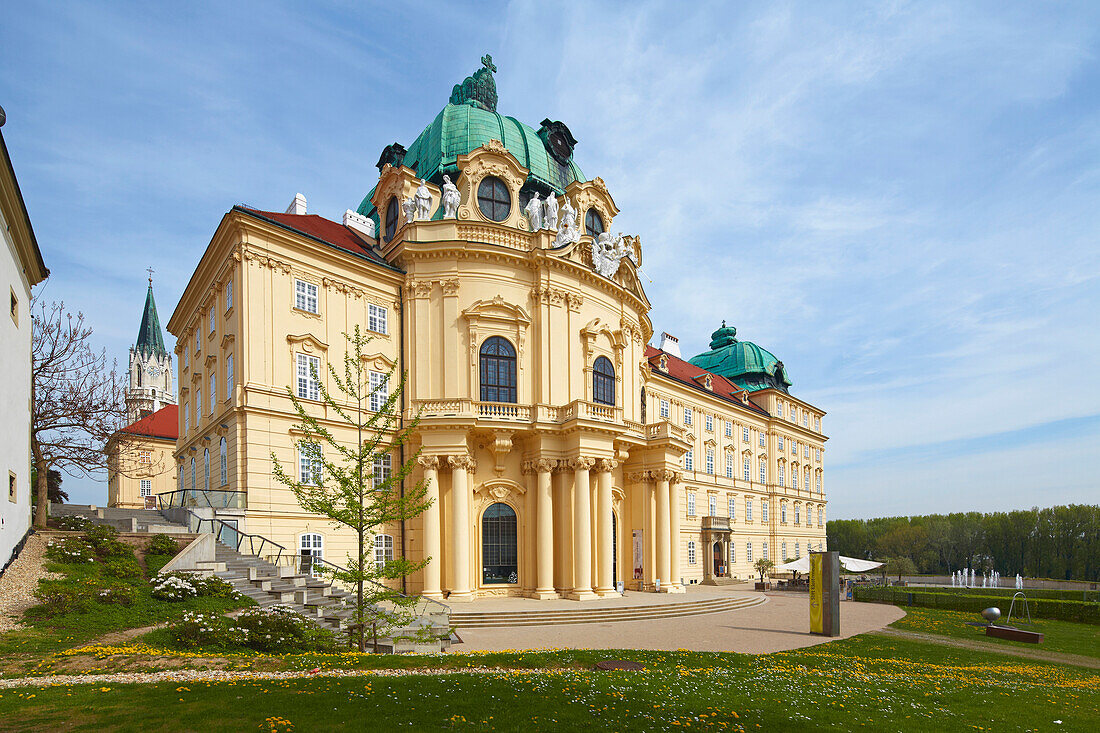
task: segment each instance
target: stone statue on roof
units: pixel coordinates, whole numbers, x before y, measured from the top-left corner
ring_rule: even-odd
[[[493,72],[497,70],[493,63],[491,55],[486,54],[481,60],[483,67],[479,69],[461,83],[455,85],[449,100],[451,104],[458,105],[466,104],[484,109],[491,112],[495,112],[498,98]]]
[[[431,213],[432,197],[425,181],[421,180],[415,193],[416,209],[415,219],[419,220],[429,220]]]
[[[406,200],[402,202],[402,209],[405,215],[406,223],[412,223],[415,219],[417,208],[416,198],[414,194]]]
[[[559,247],[579,241],[580,234],[577,222],[576,209],[572,206],[568,197],[566,196],[562,205],[559,225],[556,236],[554,246]]]
[[[621,262],[624,257],[637,264],[637,258],[629,241],[624,235],[620,233],[614,235],[606,231],[600,233],[593,241],[591,245],[591,254],[594,268],[598,274],[611,279],[618,272]]]
[[[543,226],[548,229],[553,230],[558,230],[558,204],[556,196],[551,192],[547,197],[544,203],[543,220]]]
[[[443,219],[452,219],[457,218],[457,210],[460,204],[461,196],[459,191],[446,174],[443,178],[442,194],[442,198],[441,202],[444,210]]]
[[[528,217],[531,231],[536,232],[542,228],[542,217],[543,203],[539,198],[537,191],[526,206],[524,210]]]

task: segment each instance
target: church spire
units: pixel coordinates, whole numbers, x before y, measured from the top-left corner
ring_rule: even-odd
[[[153,294],[152,281],[150,276],[144,310],[135,347],[136,351],[141,354],[154,354],[158,356],[166,356],[167,352],[165,347]]]

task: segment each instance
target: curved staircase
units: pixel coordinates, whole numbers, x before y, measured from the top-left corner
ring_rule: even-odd
[[[458,630],[475,628],[604,623],[685,617],[726,612],[756,606],[767,602],[767,597],[760,595],[723,597],[701,600],[636,606],[584,608],[539,611],[495,612],[463,612],[451,610],[451,624]]]

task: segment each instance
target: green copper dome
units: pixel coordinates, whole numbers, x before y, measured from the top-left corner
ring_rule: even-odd
[[[791,383],[781,362],[773,354],[752,342],[736,340],[736,328],[726,326],[724,320],[722,326],[713,333],[709,350],[688,360],[691,364],[729,379],[742,389],[753,391],[771,388],[787,392]]]
[[[571,146],[552,155],[548,141],[554,126],[565,126],[546,120],[539,130],[496,111],[496,94],[491,72],[491,57],[483,60],[485,67],[455,87],[449,102],[408,148],[404,155],[390,153],[391,145],[383,155],[383,161],[403,165],[415,171],[419,177],[441,186],[444,173],[454,178],[458,173],[457,158],[487,144],[491,140],[499,140],[521,165],[530,171],[528,182],[544,193],[550,189],[562,195],[566,187],[574,181],[585,181],[583,173],[573,160]],[[364,199],[357,210],[362,216],[375,216],[375,209],[371,199],[373,189]]]

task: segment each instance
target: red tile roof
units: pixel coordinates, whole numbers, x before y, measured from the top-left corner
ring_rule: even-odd
[[[151,437],[176,440],[178,436],[178,405],[167,405],[159,410],[124,427],[121,432]]]
[[[353,230],[339,223],[314,214],[297,215],[285,213],[263,211],[244,206],[237,206],[233,208],[277,225],[297,232],[390,268],[395,269],[372,247]]]
[[[767,412],[751,401],[743,402],[742,397],[743,390],[725,377],[709,372],[682,359],[647,344],[644,354],[650,364],[652,373],[666,376],[701,391],[742,406],[752,411],[767,415]],[[667,355],[668,373],[658,368],[661,354]],[[711,377],[711,389],[707,389],[703,378],[708,375]]]

